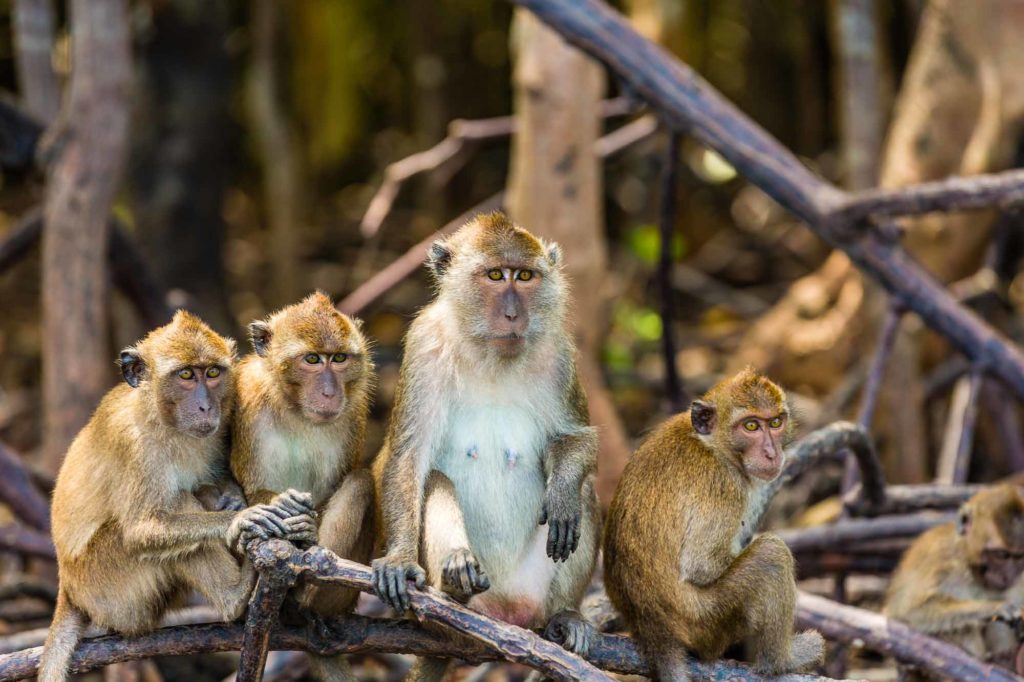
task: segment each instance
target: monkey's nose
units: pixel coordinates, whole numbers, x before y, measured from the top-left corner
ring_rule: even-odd
[[[505,318],[509,321],[514,321],[517,319],[518,315],[515,311],[509,311],[505,312]]]

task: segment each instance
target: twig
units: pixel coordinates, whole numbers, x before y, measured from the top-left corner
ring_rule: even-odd
[[[503,191],[489,197],[447,224],[436,232],[412,247],[405,253],[354,290],[338,303],[337,307],[341,312],[352,315],[359,313],[393,287],[416,271],[424,262],[426,251],[435,240],[460,227],[475,215],[500,208],[503,202]],[[656,119],[649,115],[640,118],[599,139],[595,144],[595,153],[606,159],[653,134],[657,127]]]
[[[844,251],[861,270],[876,280],[898,300],[955,345],[974,362],[985,366],[991,374],[1002,377],[1019,398],[1024,398],[1024,353],[958,301],[897,244],[898,228],[888,224],[873,226],[865,222],[867,217],[917,214],[939,209],[948,210],[1017,203],[1024,194],[1024,172],[1019,171],[978,178],[952,180],[890,191],[846,194],[809,170],[788,150],[722,96],[690,68],[636,32],[620,14],[598,0],[577,0],[571,3],[554,0],[510,0],[530,10],[571,42],[606,64],[678,129],[685,129],[697,139],[716,150],[744,176],[809,225],[823,240]]]
[[[33,529],[13,523],[0,526],[0,549],[9,550],[31,556],[54,560],[56,559],[54,546],[49,536]]]
[[[914,666],[943,678],[967,681],[987,680],[991,682],[1020,682],[1021,678],[1006,670],[977,660],[956,646],[917,632],[903,624],[872,612],[838,603],[818,596],[800,592],[797,601],[797,621],[800,627],[814,628],[820,631],[827,639],[865,648],[892,656],[901,662]]]
[[[985,375],[977,368],[958,380],[953,391],[942,448],[938,459],[936,483],[957,484],[965,482],[967,477],[978,409],[978,400]]]
[[[0,500],[7,504],[18,518],[40,531],[50,531],[50,516],[49,503],[36,487],[26,467],[19,456],[2,443],[0,443]]]
[[[868,519],[859,519],[840,521],[833,524],[807,528],[782,530],[777,533],[786,543],[794,553],[815,551],[838,550],[853,542],[886,538],[915,536],[933,527],[953,520],[954,514],[927,512],[913,515],[881,516]]]
[[[447,137],[429,149],[406,157],[390,164],[385,168],[383,181],[371,200],[360,224],[360,230],[363,237],[368,239],[376,235],[391,211],[400,191],[405,183],[420,173],[435,171],[444,168],[457,159],[464,159],[464,153],[471,146],[484,141],[511,136],[515,131],[515,118],[510,116],[476,120],[454,120],[449,124]],[[629,114],[634,108],[625,97],[602,101],[601,116],[605,118]]]
[[[678,161],[681,143],[681,133],[670,129],[666,148],[662,172],[659,217],[660,249],[657,272],[658,287],[661,299],[662,349],[665,373],[665,387],[668,404],[672,413],[681,412],[685,406],[682,386],[676,362],[676,349],[674,323],[674,295],[671,275],[673,259],[672,255],[673,237],[675,233],[676,209],[676,192]]]

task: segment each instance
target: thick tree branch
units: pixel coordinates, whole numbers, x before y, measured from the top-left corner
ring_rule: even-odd
[[[18,524],[7,524],[0,527],[0,550],[7,550],[31,556],[55,560],[55,550],[49,535]]]
[[[50,531],[50,514],[49,503],[45,496],[38,490],[20,457],[5,445],[0,442],[0,500],[7,504],[19,519],[41,531]]]
[[[899,230],[889,225],[859,229],[858,195],[845,194],[805,167],[793,154],[717,92],[694,71],[661,48],[639,35],[622,16],[598,0],[580,0],[570,3],[553,0],[512,0],[515,4],[530,9],[564,37],[610,67],[676,127],[689,131],[696,138],[717,151],[748,179],[805,222],[825,241],[844,252],[866,273],[873,277],[899,301],[957,346],[969,358],[1006,382],[1019,398],[1024,398],[1024,355],[1007,339],[963,306],[896,243]],[[939,209],[976,208],[986,205],[1016,203],[1024,193],[1024,176],[1021,172],[977,179],[959,179],[939,188],[932,184],[899,190],[900,201],[895,194],[876,195],[865,215],[913,214]]]
[[[839,521],[833,524],[797,529],[786,529],[777,532],[794,553],[831,550],[840,551],[851,543],[860,541],[904,537],[914,537],[930,528],[953,520],[953,515],[948,513],[922,513],[913,515],[881,516],[869,519],[859,519]]]
[[[797,622],[799,626],[817,629],[829,640],[865,648],[892,656],[901,662],[915,666],[943,678],[968,681],[985,680],[992,682],[1020,682],[1021,678],[1006,670],[979,661],[954,645],[920,634],[903,624],[872,612],[848,606],[817,596],[800,592],[797,601]]]

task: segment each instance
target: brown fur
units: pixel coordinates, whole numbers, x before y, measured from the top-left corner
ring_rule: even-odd
[[[344,558],[368,564],[373,547],[374,513],[372,478],[360,462],[375,372],[367,343],[356,322],[336,311],[327,295],[317,292],[253,325],[254,337],[260,334],[261,353],[248,356],[240,364],[238,372],[239,399],[232,431],[231,467],[249,500],[259,502],[273,497],[283,488],[296,488],[310,492],[321,515],[318,543]],[[341,351],[349,356],[344,367],[336,372],[341,393],[340,413],[326,421],[312,421],[302,409],[317,388],[298,364],[309,352],[328,357]],[[313,608],[318,614],[332,616],[352,611],[359,591],[339,588],[309,588],[302,598],[303,605]],[[344,658],[332,661],[314,660],[314,667],[322,678],[353,679]]]
[[[567,286],[561,273],[561,251],[496,213],[475,218],[449,238],[431,247],[429,264],[437,282],[438,298],[418,315],[407,336],[401,374],[386,440],[373,466],[386,556],[373,562],[377,593],[399,610],[407,608],[406,578],[430,583],[483,612],[529,627],[549,626],[570,633],[562,642],[579,652],[587,650],[589,630],[576,611],[594,567],[599,520],[593,486],[598,436],[588,422],[586,399],[576,374],[575,351],[566,323]],[[447,667],[444,661],[423,661],[413,670],[415,679],[437,679]],[[496,269],[503,274],[496,282],[487,275]]]
[[[68,661],[86,621],[132,636],[154,628],[166,609],[196,590],[205,595],[227,621],[241,615],[255,576],[246,559],[240,563],[228,550],[243,525],[267,510],[204,512],[193,492],[202,485],[214,483],[225,467],[225,423],[234,400],[231,377],[235,351],[234,341],[218,336],[193,315],[179,311],[171,323],[156,330],[121,355],[125,377],[138,386],[120,385],[110,391],[69,448],[54,490],[52,515],[53,537],[57,553],[60,581],[58,603],[41,663],[40,680],[55,682],[65,679]],[[199,438],[176,420],[187,418],[196,402],[176,372],[191,367],[198,374],[213,366],[221,372],[210,384],[208,414],[219,408],[213,431]]]
[[[795,594],[793,558],[779,537],[764,533],[743,550],[738,545],[747,525],[755,522],[763,502],[758,499],[761,483],[748,473],[737,449],[731,415],[738,411],[755,415],[788,413],[783,392],[768,380],[749,370],[714,387],[701,401],[715,409],[718,425],[709,437],[696,433],[689,412],[671,418],[650,436],[627,465],[608,512],[604,540],[605,583],[610,597],[634,632],[662,679],[686,679],[686,651],[706,659],[719,658],[728,646],[745,638],[753,642],[758,667],[774,674],[810,666],[821,660],[824,642],[816,632],[792,635]]]
[[[1019,579],[1024,566],[1024,495],[1014,485],[1002,484],[978,493],[962,507],[957,521],[937,526],[924,533],[907,550],[894,574],[887,594],[885,610],[890,617],[903,621],[920,631],[937,636],[956,644],[978,658],[999,662],[1012,668],[1012,657],[1019,644],[1012,625],[1019,618],[1024,600],[1024,581]]]

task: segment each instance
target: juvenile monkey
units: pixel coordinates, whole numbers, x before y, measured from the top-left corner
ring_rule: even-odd
[[[547,636],[563,639],[567,648],[585,654],[593,631],[576,611],[593,570],[597,546],[598,518],[593,483],[598,435],[588,424],[587,402],[576,373],[574,346],[566,322],[567,286],[562,276],[560,248],[533,236],[498,213],[476,217],[448,239],[433,244],[427,261],[438,288],[437,299],[417,316],[408,333],[396,398],[385,442],[373,466],[387,554],[373,563],[377,595],[400,612],[408,610],[407,578],[422,586],[426,581],[488,615],[528,628],[548,626]],[[445,675],[447,660],[421,660],[410,676],[435,680]]]
[[[687,650],[704,659],[720,658],[729,645],[744,640],[753,643],[757,668],[771,674],[793,672],[822,662],[825,643],[817,631],[792,634],[796,595],[792,554],[778,536],[763,533],[744,548],[740,545],[764,508],[763,489],[781,473],[792,426],[785,394],[775,383],[749,369],[719,383],[685,412],[674,416],[653,432],[627,465],[608,511],[604,540],[605,581],[609,597],[625,618],[661,680],[687,680]]]
[[[194,589],[203,594],[227,621],[238,617],[244,610],[255,575],[245,558],[240,562],[230,551],[254,538],[283,537],[301,542],[316,536],[308,497],[291,490],[265,504],[242,511],[204,512],[194,492],[202,485],[215,482],[226,459],[224,423],[232,410],[233,390],[230,374],[235,358],[234,342],[216,334],[195,316],[179,311],[171,323],[155,330],[137,344],[120,352],[120,364],[125,383],[110,390],[69,448],[57,480],[53,498],[52,531],[57,554],[60,582],[56,609],[41,662],[39,678],[42,682],[64,681],[68,662],[87,621],[132,636],[156,627],[165,611]]]
[[[932,528],[917,538],[904,555],[892,578],[887,595],[885,609],[888,616],[903,621],[919,631],[939,637],[959,646],[978,658],[991,661],[1012,669],[1019,642],[1015,629],[1021,618],[1024,601],[1024,585],[1020,579],[1024,566],[1024,496],[1016,486],[1003,483],[976,494],[961,507],[955,521]]]
[[[255,353],[242,360],[238,369],[238,405],[232,428],[231,468],[250,503],[262,503],[291,488],[309,492],[321,517],[318,543],[344,558],[368,564],[373,547],[374,523],[373,486],[369,471],[359,466],[375,372],[367,343],[357,323],[336,310],[327,296],[317,292],[261,321],[251,322],[250,331]],[[351,612],[359,591],[336,587],[307,589],[301,603],[325,617]],[[322,679],[355,679],[344,659],[311,659],[315,671]]]

